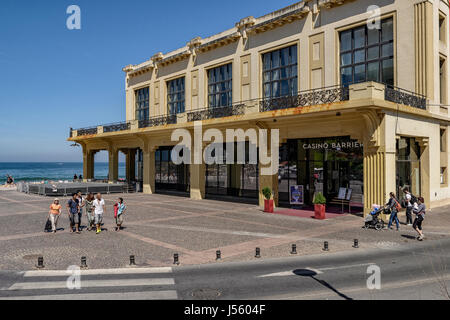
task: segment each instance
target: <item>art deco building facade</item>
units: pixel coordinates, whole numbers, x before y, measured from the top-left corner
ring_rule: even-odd
[[[126,122],[73,130],[69,139],[83,145],[84,179],[93,179],[94,153],[100,150],[109,150],[109,179],[114,182],[118,177],[118,152],[125,152],[127,161],[127,180],[136,181],[145,194],[170,190],[186,194],[195,199],[218,196],[231,198],[240,197],[262,203],[261,189],[266,186],[272,188],[277,205],[289,205],[290,186],[300,185],[304,187],[305,204],[311,203],[315,193],[321,191],[332,205],[342,187],[351,189],[350,203],[367,213],[373,203],[384,204],[391,190],[398,194],[403,187],[409,187],[415,195],[423,195],[429,207],[450,203],[448,159],[449,93],[449,4],[447,0],[376,0],[377,8],[371,7],[375,1],[361,0],[305,0],[258,18],[245,17],[232,28],[209,38],[195,38],[179,49],[168,53],[158,53],[139,65],[130,65],[124,68],[126,80]],[[169,152],[176,143],[171,140],[171,133],[178,128],[192,129],[199,120],[204,129],[260,128],[280,130],[280,165],[278,174],[267,176],[260,174],[261,166],[250,163],[174,165]]]

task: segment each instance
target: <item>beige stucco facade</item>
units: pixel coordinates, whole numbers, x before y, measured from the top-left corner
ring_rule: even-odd
[[[245,111],[229,116],[201,119],[204,129],[251,128],[280,129],[280,144],[290,139],[348,136],[361,142],[364,147],[364,212],[368,212],[372,203],[386,203],[389,192],[396,190],[396,141],[401,137],[413,137],[420,146],[420,191],[429,207],[450,203],[450,190],[448,186],[448,154],[450,147],[447,135],[450,122],[447,99],[449,72],[447,61],[449,54],[449,3],[442,0],[377,0],[381,18],[393,17],[394,86],[413,92],[408,95],[417,99],[416,93],[426,96],[426,105],[423,109],[412,105],[405,96],[400,100],[389,98],[385,86],[375,82],[367,82],[350,85],[347,98],[330,102],[322,101],[305,105],[261,112],[260,104],[263,97],[262,72],[262,54],[296,44],[298,60],[297,67],[298,91],[324,93],[331,85],[339,94],[340,79],[339,32],[365,24],[372,16],[366,9],[374,3],[369,0],[306,0],[259,18],[247,17],[236,23],[233,28],[208,38],[194,38],[181,48],[169,53],[158,53],[139,65],[130,65],[124,68],[126,97],[126,124],[118,130],[106,130],[102,125],[94,130],[73,130],[70,140],[83,145],[84,179],[93,179],[94,153],[99,150],[108,150],[110,159],[110,181],[117,180],[118,151],[127,154],[127,177],[132,175],[135,160],[132,150],[139,148],[143,151],[143,193],[155,193],[155,151],[158,147],[176,145],[170,138],[173,130],[181,127],[193,131],[194,123],[188,115],[208,108],[208,69],[232,63],[232,106],[240,106]],[[181,77],[185,78],[185,112],[176,115],[176,121],[167,121],[169,114],[167,103],[167,82]],[[201,199],[205,197],[205,165],[190,165],[190,193],[192,198]],[[149,87],[149,116],[151,125],[142,126],[136,118],[135,90]],[[277,203],[278,176],[261,176],[259,178],[259,189],[268,186],[272,189]],[[442,17],[445,32],[442,36]],[[260,191],[260,205],[263,199]]]

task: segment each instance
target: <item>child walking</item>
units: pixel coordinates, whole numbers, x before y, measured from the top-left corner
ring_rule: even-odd
[[[115,210],[115,218],[116,226],[115,231],[119,232],[123,223],[124,218],[124,214],[126,210],[126,207],[124,203],[123,198],[119,197],[121,198],[118,198],[118,202],[114,205]]]

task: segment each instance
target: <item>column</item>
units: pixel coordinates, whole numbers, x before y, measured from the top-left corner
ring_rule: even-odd
[[[118,178],[118,149],[113,146],[108,147],[109,161],[109,175],[108,177],[109,183],[113,183],[117,182]]]
[[[136,150],[134,149],[127,149],[125,153],[126,157],[126,179],[128,183],[135,180],[135,158]]]
[[[200,200],[205,198],[205,186],[206,170],[206,166],[202,160],[202,164],[190,164],[190,198],[196,200]]]
[[[151,194],[155,193],[155,156],[156,146],[147,146],[143,148],[143,194]]]
[[[378,150],[372,150],[369,148],[364,147],[364,215],[367,215],[371,210],[373,204],[383,205],[386,204],[389,198],[389,192],[395,192],[396,187],[395,152],[387,152],[382,148],[378,148]],[[382,218],[386,218],[383,213]]]
[[[94,156],[96,152],[85,148],[83,148],[83,181],[86,182],[90,179],[93,179],[94,169]]]

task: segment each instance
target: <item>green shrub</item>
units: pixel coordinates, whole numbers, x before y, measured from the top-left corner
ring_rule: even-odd
[[[321,192],[317,192],[319,193],[316,193],[313,200],[313,204],[326,204],[326,199],[322,193]]]
[[[265,187],[262,189],[262,193],[267,200],[270,200],[272,195],[271,189],[269,187]]]

